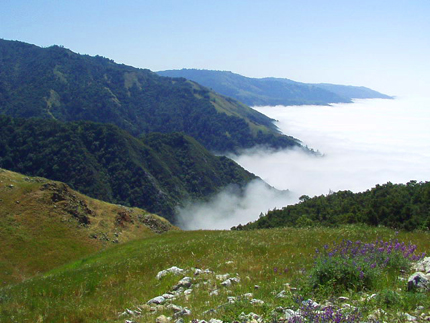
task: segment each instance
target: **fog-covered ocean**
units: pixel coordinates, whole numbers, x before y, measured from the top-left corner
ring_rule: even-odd
[[[365,100],[357,100],[350,104],[334,104],[330,106],[295,106],[253,107],[257,110],[276,120],[276,124],[282,132],[300,139],[303,144],[319,152],[320,156],[311,155],[299,150],[289,150],[275,152],[262,148],[245,151],[238,155],[228,156],[278,190],[289,190],[288,194],[271,191],[259,183],[251,183],[243,196],[237,196],[228,190],[221,193],[210,202],[191,205],[181,210],[182,227],[189,229],[227,229],[240,223],[244,224],[257,219],[260,213],[265,213],[270,209],[296,203],[301,195],[315,196],[341,190],[364,191],[373,187],[377,184],[383,184],[389,181],[393,183],[405,183],[410,180],[425,181],[430,180],[430,98],[398,98],[394,100],[373,99]]]

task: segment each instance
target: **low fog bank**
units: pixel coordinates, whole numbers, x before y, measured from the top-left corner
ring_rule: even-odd
[[[228,156],[278,190],[289,190],[290,194],[281,194],[269,189],[261,182],[255,182],[248,186],[243,194],[237,194],[228,189],[217,196],[207,203],[194,204],[180,210],[181,227],[185,229],[225,229],[257,219],[260,213],[265,213],[269,210],[298,202],[298,197],[305,194],[311,196],[327,194],[331,191],[348,190],[355,192],[364,191],[373,187],[377,184],[383,184],[389,181],[393,183],[405,183],[411,180],[430,181],[430,99],[401,99],[391,100],[376,99],[372,100],[358,100],[351,104],[336,104],[332,106],[295,106],[259,107],[255,109],[278,121],[277,125],[282,132],[300,139],[304,144],[322,153],[323,157],[307,153],[300,149],[273,152],[263,148],[247,150],[238,155]]]
[[[271,188],[267,184],[260,180],[253,180],[242,190],[232,186],[226,188],[220,193],[215,196],[208,202],[200,202],[188,205],[183,208],[178,208],[178,224],[181,228],[186,230],[205,229],[228,229],[241,223],[243,224],[257,219],[261,212],[266,213],[269,209],[278,208],[298,201],[298,196],[287,191],[281,191]]]
[[[277,125],[282,132],[302,140],[303,144],[320,151],[325,157],[316,157],[299,150],[274,152],[250,150],[232,158],[245,168],[261,177],[266,182],[279,189],[288,189],[300,195],[305,194],[311,196],[326,194],[330,191],[349,190],[356,192],[369,189],[377,184],[382,184],[390,181],[394,183],[405,183],[410,180],[426,181],[430,179],[430,99],[401,99],[391,100],[375,99],[373,100],[358,100],[351,104],[337,104],[330,106],[257,107],[257,110],[277,120]]]

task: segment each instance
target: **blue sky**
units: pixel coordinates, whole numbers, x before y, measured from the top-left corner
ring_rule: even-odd
[[[122,63],[155,71],[167,69],[194,68],[228,70],[250,77],[283,77],[304,82],[325,82],[367,86],[391,95],[428,95],[430,87],[430,0],[359,0],[303,0],[299,1],[283,0],[178,1],[156,0],[139,1],[51,0],[2,0],[0,15],[0,38],[27,42],[41,46],[60,45],[82,54],[101,55]]]

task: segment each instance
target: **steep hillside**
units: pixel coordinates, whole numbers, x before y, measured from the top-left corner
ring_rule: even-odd
[[[40,177],[30,177],[2,169],[0,171],[0,286],[21,281],[40,273],[45,272],[58,266],[110,247],[117,243],[122,243],[139,238],[150,237],[176,228],[164,219],[137,208],[131,208],[111,204],[90,198],[73,190],[63,183],[51,181]]]
[[[174,222],[175,218],[175,207],[185,200],[193,200],[206,197],[219,191],[226,186],[234,184],[242,186],[256,177],[228,158],[214,156],[195,140],[183,134],[151,134],[139,140],[117,126],[88,122],[63,123],[53,120],[29,119],[15,119],[0,115],[0,167],[30,175],[43,177],[64,182],[80,192],[105,201],[131,206],[141,207],[149,211],[160,215]]]
[[[158,71],[158,75],[173,77],[183,77],[208,87],[219,93],[231,97],[251,106],[272,105],[325,105],[331,103],[348,103],[354,98],[390,98],[390,97],[369,89],[362,87],[347,86],[326,84],[309,84],[297,82],[288,79],[278,78],[250,78],[226,71],[199,70],[193,69]]]
[[[353,193],[349,191],[340,191],[336,193],[311,198],[304,196],[300,197],[301,203],[270,211],[257,220],[244,226],[240,225],[233,229],[253,229],[292,226],[302,227],[319,225],[334,226],[351,223],[362,223],[374,226],[385,226],[397,229],[408,230],[415,230],[419,229],[430,230],[430,182],[422,182],[410,181],[406,185],[389,183],[380,185],[361,193]]]
[[[183,132],[195,138],[208,149],[220,152],[252,147],[257,144],[267,144],[282,148],[300,145],[297,140],[280,134],[269,118],[232,99],[227,99],[191,81],[161,77],[150,71],[117,64],[111,60],[99,56],[93,57],[77,54],[67,49],[57,46],[42,48],[21,42],[0,40],[0,113],[16,117],[27,118],[34,117],[64,121],[87,120],[114,124],[136,136],[153,132],[169,133],[174,132]]]

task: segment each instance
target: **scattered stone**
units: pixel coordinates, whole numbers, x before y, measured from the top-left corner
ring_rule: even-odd
[[[217,289],[212,291],[208,294],[211,296],[218,296],[219,295],[219,291]]]
[[[147,302],[148,305],[153,304],[158,304],[156,305],[164,303],[167,300],[162,296],[158,296],[152,299]]]
[[[180,318],[176,320],[175,323],[185,323],[183,319],[184,318]]]
[[[264,301],[263,300],[255,299],[251,299],[250,303],[253,305],[259,305],[259,306],[264,304]]]
[[[137,311],[129,310],[131,309],[126,309],[126,310],[125,312],[130,315],[135,316],[137,316],[141,314],[141,312]]]
[[[223,323],[223,321],[217,319],[211,318],[209,321],[209,323]]]
[[[421,272],[416,272],[409,277],[408,282],[408,291],[414,290],[425,291],[430,289],[430,280]]]
[[[136,323],[134,321],[130,320],[125,320],[125,323]]]
[[[240,278],[237,276],[235,277],[229,278],[232,283],[239,283],[240,282]]]
[[[261,287],[258,285],[254,285],[254,289],[259,289]]]
[[[225,264],[227,265],[235,263],[232,261],[227,261]]]
[[[370,295],[367,299],[368,301],[374,299],[376,299],[374,298],[378,295],[377,294],[374,294]]]
[[[8,185],[8,187],[12,189],[13,187],[14,189],[14,185],[12,184]]]
[[[311,299],[307,299],[309,300],[302,301],[302,304],[306,306],[313,307],[311,308],[316,308],[320,307],[320,304],[319,304]]]
[[[184,291],[184,295],[190,295],[191,294],[193,290],[192,289],[188,289]]]
[[[163,270],[157,273],[156,278],[158,280],[170,273],[177,275],[183,274],[184,272],[184,270],[175,266],[172,267],[165,270]]]
[[[227,298],[227,302],[233,304],[235,303],[236,299],[236,297],[230,296],[228,297]]]
[[[403,313],[402,316],[408,321],[417,321],[417,318],[416,317],[411,315],[407,313]]]
[[[203,273],[203,270],[199,269],[195,269],[194,274],[195,276],[199,275]]]
[[[348,301],[349,299],[349,298],[344,296],[340,296],[339,298],[338,296],[338,300],[342,302]]]
[[[176,313],[177,312],[181,312],[183,309],[183,307],[173,304],[169,304],[166,308],[172,310]]]
[[[284,298],[288,295],[286,295],[286,292],[287,291],[283,290],[277,294],[276,297],[277,298]]]
[[[170,320],[164,315],[162,315],[156,318],[156,323],[168,323]]]
[[[187,308],[183,308],[182,311],[175,313],[174,316],[176,318],[182,316],[187,316],[191,315],[191,310]]]
[[[417,271],[425,273],[430,273],[430,257],[425,257],[425,258],[418,262],[413,266],[413,270],[414,269]]]
[[[193,280],[189,277],[183,277],[178,283],[178,284],[173,287],[173,290],[177,290],[181,287],[187,288],[191,286],[191,281]]]
[[[251,293],[245,293],[247,294],[243,294],[242,296],[247,299],[252,299],[253,298],[253,294]]]
[[[226,274],[222,275],[217,275],[215,276],[217,280],[223,281],[227,280],[230,276],[229,274]]]
[[[170,299],[174,299],[176,298],[174,294],[170,293],[166,293],[161,296],[163,297],[167,300]]]
[[[229,279],[226,280],[221,283],[222,286],[226,287],[230,287],[232,285],[232,281]]]

